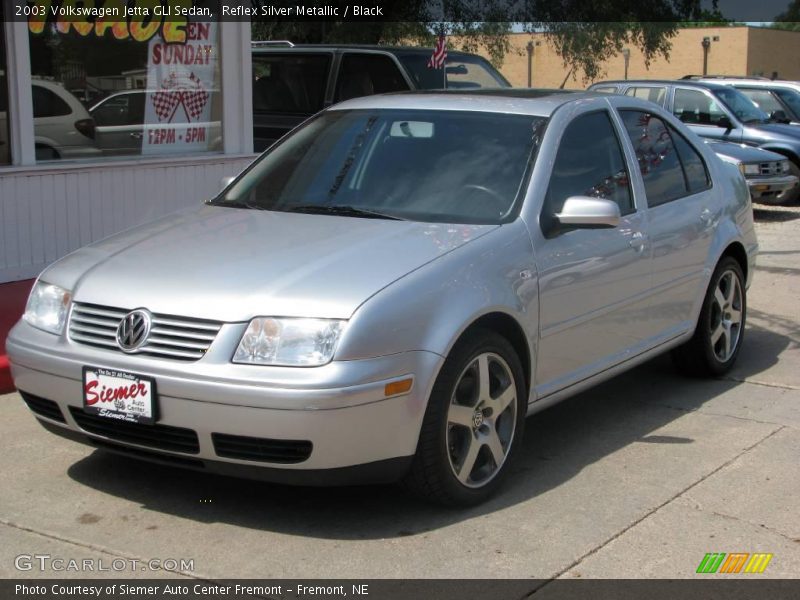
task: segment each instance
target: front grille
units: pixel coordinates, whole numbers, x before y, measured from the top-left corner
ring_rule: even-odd
[[[198,360],[204,356],[222,326],[220,322],[153,313],[150,332],[145,343],[135,352],[179,360]],[[74,342],[121,352],[116,340],[117,326],[130,310],[82,303],[74,303],[70,317],[69,336]]]
[[[197,434],[193,430],[164,425],[150,425],[125,422],[102,417],[88,413],[77,407],[69,407],[72,416],[81,429],[87,432],[103,436],[113,440],[135,444],[164,450],[195,454],[199,453],[199,443]]]
[[[784,163],[776,161],[774,162],[765,162],[759,164],[760,174],[763,175],[781,175],[784,173],[783,164]]]
[[[244,460],[278,463],[298,463],[308,459],[312,450],[312,445],[311,441],[293,440],[280,440],[211,433],[216,455],[223,457]]]
[[[66,423],[63,413],[56,402],[33,395],[20,390],[20,394],[30,410],[36,414],[62,423]]]

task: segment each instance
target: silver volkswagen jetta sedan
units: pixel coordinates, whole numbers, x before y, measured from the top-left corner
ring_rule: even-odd
[[[635,98],[584,93],[521,97],[513,92],[483,94],[401,94],[354,99],[322,112],[273,146],[212,201],[85,247],[45,269],[32,291],[23,320],[12,331],[7,344],[16,385],[36,418],[51,432],[131,456],[192,468],[292,483],[327,484],[402,480],[408,487],[440,503],[462,505],[479,502],[495,491],[520,445],[527,415],[670,349],[680,367],[693,373],[721,374],[735,362],[744,334],[747,289],[757,249],[747,185],[737,169],[723,162],[669,113]]]

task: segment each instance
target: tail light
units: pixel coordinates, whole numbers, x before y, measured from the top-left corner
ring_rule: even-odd
[[[74,124],[75,128],[82,134],[88,138],[95,139],[95,121],[91,118],[78,120]]]

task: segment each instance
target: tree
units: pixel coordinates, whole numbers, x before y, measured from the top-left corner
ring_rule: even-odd
[[[787,8],[787,10],[775,17],[775,21],[772,26],[775,28],[787,30],[800,31],[800,0],[793,0]]]
[[[396,1],[386,0],[382,21],[333,20],[322,22],[271,21],[255,20],[253,26],[253,40],[290,40],[296,43],[343,43],[432,45],[438,30],[447,33],[458,49],[474,52],[480,48],[485,49],[494,65],[500,66],[511,47],[509,39],[513,23],[523,24],[524,31],[544,33],[551,39],[569,72],[582,73],[588,80],[599,76],[601,63],[631,44],[641,49],[647,64],[658,55],[668,57],[672,38],[677,32],[680,23],[695,20],[718,20],[717,0],[712,0],[712,11],[702,10],[700,0],[601,0],[593,2],[582,0],[566,0],[545,2],[530,0],[498,0],[494,2],[475,0],[416,0]],[[272,6],[295,6],[294,2],[269,1]],[[251,0],[254,5],[266,4],[268,0]]]

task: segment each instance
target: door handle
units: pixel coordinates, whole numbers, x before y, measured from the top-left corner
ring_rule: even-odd
[[[141,132],[133,132],[129,134],[131,138],[139,140],[140,139],[142,139],[143,135]]]
[[[629,242],[630,247],[640,252],[645,248],[646,244],[646,239],[645,235],[641,232],[634,232]]]

